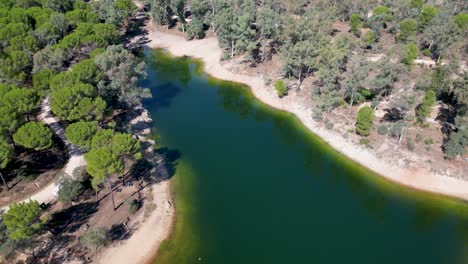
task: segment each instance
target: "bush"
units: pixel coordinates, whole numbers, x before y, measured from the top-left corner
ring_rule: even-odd
[[[419,53],[419,49],[417,45],[413,43],[410,43],[405,46],[406,48],[406,56],[403,60],[403,63],[407,65],[411,65],[416,58],[418,57]]]
[[[110,240],[107,230],[104,228],[94,228],[87,230],[86,233],[81,236],[79,240],[82,245],[89,248],[93,248],[96,250],[100,247],[105,246]]]
[[[314,109],[312,113],[312,119],[317,122],[321,122],[323,119],[323,112],[319,109]]]
[[[468,152],[466,147],[468,146],[468,130],[466,129],[459,129],[459,131],[457,132],[452,132],[449,137],[449,140],[444,145],[444,149],[447,156],[447,158],[452,159],[456,158],[458,156],[462,156],[467,154]]]
[[[419,108],[418,108],[416,112],[419,119],[421,121],[425,120],[428,116],[429,117],[432,111],[432,107],[436,102],[436,95],[434,91],[430,90],[428,91],[427,91],[425,97],[424,95],[423,101]]]
[[[418,28],[418,26],[416,20],[408,18],[401,20],[400,22],[400,30],[398,38],[402,41],[406,41],[409,38],[416,35]]]
[[[434,143],[433,142],[432,138],[426,138],[424,141],[424,142],[426,145],[430,145]]]
[[[283,80],[278,80],[275,84],[275,86],[274,86],[277,93],[280,98],[288,94],[287,88]]]
[[[369,139],[365,138],[361,138],[359,142],[360,144],[368,146],[370,142]]]
[[[325,120],[325,125],[326,129],[330,130],[333,129],[334,125],[333,123],[328,120]]]
[[[362,25],[362,21],[360,15],[358,14],[352,14],[350,18],[350,23],[351,31],[353,34],[357,34]]]
[[[423,55],[426,56],[431,57],[432,55],[431,51],[427,48],[423,50]]]
[[[414,142],[412,138],[407,138],[407,146],[408,150],[413,151],[415,150],[415,146]]]
[[[378,134],[382,135],[386,135],[389,131],[389,129],[387,125],[383,124],[379,126],[378,129]]]
[[[125,202],[127,207],[130,214],[134,215],[141,207],[141,203],[135,199],[130,199]]]
[[[430,124],[428,123],[422,123],[421,126],[421,128],[429,128]]]
[[[65,174],[61,174],[60,177],[58,184],[59,188],[58,193],[58,199],[63,202],[67,203],[72,201],[76,199],[81,193],[83,189],[83,186],[80,181],[76,180],[73,180],[70,175]]]
[[[374,118],[374,112],[372,108],[368,106],[366,106],[361,108],[358,112],[357,120],[356,125],[356,133],[362,136],[366,136],[370,135],[370,133],[372,126]]]

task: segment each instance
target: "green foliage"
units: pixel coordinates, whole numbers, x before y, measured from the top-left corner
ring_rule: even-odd
[[[379,126],[378,129],[378,134],[382,135],[386,135],[389,131],[389,129],[387,125],[383,124]]]
[[[97,93],[97,89],[89,84],[79,83],[70,87],[65,87],[59,90],[53,91],[53,97],[51,101],[51,105],[53,113],[66,120],[73,121],[98,121],[103,119],[105,108],[106,110],[106,104],[100,97],[96,97]]]
[[[105,178],[113,174],[122,174],[124,171],[124,166],[123,162],[119,159],[117,155],[113,154],[109,149],[103,148],[93,149],[84,156],[87,163],[87,172],[93,177],[92,182],[93,189],[97,189],[99,184],[103,182]]]
[[[385,21],[388,21],[392,19],[392,16],[390,11],[388,7],[380,5],[373,10],[373,16],[382,17],[386,18],[385,19]]]
[[[374,111],[371,107],[367,106],[361,108],[358,112],[356,126],[356,133],[362,136],[366,136],[370,135],[371,129],[373,124],[374,116]]]
[[[433,143],[433,142],[432,138],[427,138],[424,140],[424,144],[428,145],[432,145]]]
[[[55,48],[50,46],[46,46],[45,48],[34,54],[33,60],[34,62],[33,71],[31,72],[35,73],[44,69],[49,69],[57,72],[63,69],[66,59],[67,55],[62,48]]]
[[[112,139],[112,152],[117,155],[119,156],[123,156],[132,157],[136,159],[141,159],[142,157],[140,141],[135,139],[129,134],[116,133]]]
[[[10,134],[12,133],[21,125],[22,121],[19,114],[16,109],[6,106],[0,106],[0,130],[3,131],[9,132]]]
[[[364,39],[364,43],[368,46],[372,46],[375,43],[376,39],[376,35],[374,31],[373,30],[369,30],[364,36],[363,41]]]
[[[121,46],[115,46],[113,45],[108,47],[104,53],[97,55],[94,61],[97,66],[104,74],[104,78],[100,83],[99,87],[108,102],[115,100],[122,106],[129,106],[140,103],[140,99],[151,97],[151,95],[148,89],[143,89],[137,85],[137,80],[142,77],[145,77],[145,63],[137,58],[132,54]]]
[[[50,86],[51,79],[54,73],[51,69],[43,69],[33,74],[33,86],[36,91],[43,92],[49,90]]]
[[[465,155],[468,153],[467,147],[468,145],[468,131],[466,128],[462,128],[457,132],[452,132],[449,137],[449,140],[445,143],[444,147],[445,153],[449,159],[453,159],[459,156],[463,157]]]
[[[433,105],[435,104],[436,100],[436,95],[434,91],[430,90],[431,91],[427,91],[425,97],[424,95],[423,101],[419,108],[418,108],[416,112],[419,119],[420,120],[422,121],[426,119],[431,114]]]
[[[197,39],[201,39],[205,36],[204,25],[202,20],[195,18],[191,20],[190,23],[187,28],[187,38],[190,39],[196,38]]]
[[[425,28],[429,23],[439,12],[438,8],[435,7],[430,5],[424,5],[421,12],[419,16],[419,20],[420,22],[419,24],[421,28]]]
[[[468,30],[468,13],[461,13],[455,16],[454,17],[454,22],[461,31],[466,33]]]
[[[362,26],[362,20],[360,15],[358,14],[352,14],[350,18],[350,22],[351,32],[355,34],[357,34]]]
[[[407,65],[411,65],[416,58],[418,57],[419,53],[419,49],[417,45],[413,43],[409,43],[405,45],[406,51],[407,56],[403,59],[403,63]]]
[[[24,147],[38,151],[44,150],[50,148],[52,145],[52,132],[50,128],[46,127],[43,123],[39,122],[29,122],[22,126],[21,126],[13,136],[13,139],[15,143]]]
[[[112,143],[114,135],[115,137],[115,132],[111,129],[103,129],[98,131],[92,139],[91,143],[91,147],[92,149],[96,149],[105,148],[110,150],[112,147]]]
[[[43,228],[43,224],[40,219],[40,212],[39,203],[36,201],[31,201],[29,202],[16,203],[10,206],[9,210],[3,215],[3,220],[9,232],[9,237],[14,240],[29,239],[39,232]]]
[[[97,132],[97,126],[96,122],[78,122],[70,125],[66,128],[66,137],[71,143],[76,145],[85,150],[91,149],[91,141],[93,137]]]
[[[400,22],[400,29],[398,38],[402,41],[405,41],[409,39],[409,38],[413,38],[416,34],[418,29],[418,26],[416,20],[408,18],[401,21]]]
[[[283,80],[278,80],[275,84],[274,86],[277,93],[279,97],[283,97],[287,95],[288,94],[288,90],[286,85],[285,84]]]
[[[8,163],[9,163],[13,156],[13,150],[11,146],[2,139],[0,137],[0,169],[4,169]]]
[[[418,9],[422,8],[423,4],[424,4],[424,0],[411,0],[410,5],[411,8],[414,8]]]
[[[5,94],[2,99],[4,104],[9,107],[21,114],[29,114],[39,106],[40,100],[38,93],[34,90],[26,88],[14,88]]]
[[[363,145],[368,146],[370,143],[369,139],[365,138],[361,138],[359,142],[359,143]]]
[[[100,247],[104,246],[108,243],[110,242],[110,238],[106,229],[104,228],[93,228],[89,229],[81,236],[79,240],[82,245],[89,248],[96,250]]]
[[[65,175],[61,175],[58,184],[59,187],[57,195],[58,195],[58,200],[62,202],[67,203],[71,202],[77,199],[80,194],[82,193],[83,187],[82,183],[80,181],[72,179],[73,178],[69,176],[71,175],[63,174]]]
[[[407,138],[407,146],[408,150],[413,151],[415,150],[415,144],[412,138]]]
[[[135,199],[128,199],[125,203],[130,214],[134,215],[141,207],[141,203]]]

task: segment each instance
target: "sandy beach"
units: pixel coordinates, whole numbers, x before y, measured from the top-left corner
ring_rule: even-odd
[[[351,141],[332,131],[319,127],[317,123],[311,118],[311,110],[289,101],[280,99],[276,94],[272,86],[266,86],[262,76],[251,76],[234,73],[228,70],[226,65],[220,61],[221,55],[221,51],[216,38],[211,38],[187,41],[185,38],[168,33],[159,31],[150,26],[148,28],[149,34],[146,36],[150,41],[147,45],[152,48],[161,48],[165,49],[175,56],[187,56],[201,59],[204,63],[206,73],[214,77],[225,80],[242,83],[248,85],[257,98],[267,104],[275,108],[295,114],[307,128],[319,136],[332,147],[346,156],[390,180],[409,187],[421,190],[445,195],[465,200],[468,200],[468,182],[460,179],[445,176],[437,174],[428,170],[419,170],[417,171],[405,169],[404,166],[389,164],[376,156],[372,151]],[[396,160],[395,164],[399,164]]]

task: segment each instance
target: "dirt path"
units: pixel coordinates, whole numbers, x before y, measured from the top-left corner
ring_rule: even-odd
[[[167,50],[175,56],[188,56],[201,59],[205,62],[205,71],[209,74],[217,78],[246,84],[250,87],[257,98],[275,108],[290,112],[294,114],[301,120],[304,125],[341,153],[392,181],[414,188],[468,200],[468,182],[458,179],[437,174],[429,170],[410,171],[403,166],[397,165],[398,161],[390,161],[378,158],[375,152],[364,147],[354,143],[335,132],[327,130],[319,126],[311,117],[311,113],[312,109],[302,106],[290,100],[283,100],[278,98],[275,93],[273,87],[266,86],[261,76],[251,76],[234,73],[228,70],[229,63],[220,63],[221,52],[216,38],[212,38],[188,41],[181,37],[167,33],[158,31],[148,27],[149,33],[147,37],[150,41],[147,45],[153,48],[163,48]]]
[[[81,166],[84,166],[85,164],[83,153],[79,149],[79,148],[70,143],[66,138],[65,134],[65,130],[59,122],[57,118],[52,115],[50,104],[50,99],[48,97],[42,100],[41,107],[41,113],[37,116],[38,120],[50,127],[53,131],[64,143],[66,145],[69,156],[69,159],[67,163],[64,168],[64,172],[71,175],[74,169]],[[35,200],[40,203],[48,203],[53,201],[57,198],[56,194],[58,189],[57,182],[57,179],[56,179],[44,188],[35,193],[19,202],[26,202],[30,200]],[[3,206],[0,210],[8,210],[9,206]]]

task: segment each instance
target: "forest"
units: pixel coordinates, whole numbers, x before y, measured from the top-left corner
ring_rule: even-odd
[[[151,96],[148,90],[137,86],[137,80],[145,76],[145,63],[121,45],[121,40],[125,35],[130,18],[137,9],[131,0],[106,0],[91,2],[76,0],[1,0],[0,5],[0,126],[2,134],[0,138],[0,174],[2,181],[2,193],[8,193],[22,184],[22,179],[33,176],[26,171],[14,173],[23,160],[31,159],[56,147],[58,143],[51,128],[55,124],[47,124],[37,117],[50,105],[52,113],[66,128],[65,135],[68,141],[78,147],[87,163],[86,169],[77,168],[72,175],[60,174],[58,200],[65,204],[64,212],[72,211],[89,190],[96,192],[96,200],[99,190],[106,188],[113,190],[108,177],[123,174],[128,168],[130,161],[134,163],[142,158],[140,142],[131,135],[125,119],[117,117],[139,104],[141,99]],[[54,234],[58,219],[63,212],[55,212],[45,217],[41,214],[44,205],[32,201],[12,204],[9,210],[3,214],[0,226],[0,252],[4,259],[23,252],[35,260],[38,255],[38,249],[45,251],[43,241],[48,231]],[[97,228],[91,228],[76,240],[85,247],[93,249],[109,242],[109,231]],[[139,207],[136,200],[126,203],[133,214]]]
[[[463,156],[467,153],[468,135],[467,102],[467,76],[466,60],[468,52],[468,5],[467,1],[395,0],[354,0],[333,1],[311,0],[237,0],[233,1],[217,0],[152,0],[145,1],[155,23],[168,28],[175,28],[186,34],[187,39],[199,39],[214,32],[225,52],[224,60],[239,59],[252,67],[268,63],[275,56],[280,57],[282,77],[294,85],[286,88],[281,79],[275,85],[279,96],[284,96],[292,86],[309,91],[315,108],[312,114],[313,120],[324,121],[324,116],[340,107],[360,105],[368,103],[370,110],[362,112],[357,116],[356,133],[365,136],[369,135],[372,122],[364,122],[366,129],[362,129],[360,119],[372,119],[373,113],[383,102],[391,105],[391,111],[387,119],[393,121],[378,127],[379,134],[390,134],[400,140],[405,137],[405,128],[418,123],[423,129],[429,125],[426,121],[436,103],[442,104],[449,114],[443,129],[444,139],[441,145],[444,157],[450,159]],[[414,138],[407,141],[410,151],[414,146]],[[303,87],[303,80],[314,79]],[[266,83],[272,82],[272,78],[266,77]],[[421,58],[425,59],[422,64],[416,62]],[[423,67],[426,61],[430,62],[428,67]]]

